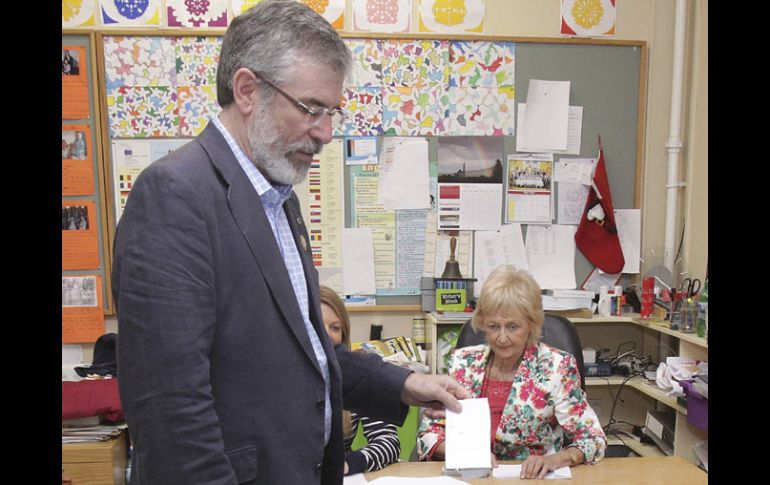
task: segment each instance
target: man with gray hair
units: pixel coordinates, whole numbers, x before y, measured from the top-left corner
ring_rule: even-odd
[[[344,115],[339,105],[343,81],[351,65],[350,53],[339,36],[324,19],[299,2],[266,0],[234,20],[224,36],[217,76],[217,97],[223,110],[195,140],[146,168],[135,183],[116,232],[112,284],[119,325],[118,360],[120,394],[133,444],[131,484],[342,484],[344,461],[341,416],[342,407],[399,424],[405,420],[407,404],[457,410],[468,393],[449,377],[420,375],[382,362],[379,358],[333,347],[323,327],[319,296],[319,284],[299,206],[291,187],[304,179],[312,159],[332,137],[332,124]]]

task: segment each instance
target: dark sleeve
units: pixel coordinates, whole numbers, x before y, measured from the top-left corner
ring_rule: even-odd
[[[362,416],[360,420],[368,444],[356,452],[364,455],[366,468],[364,471],[374,471],[379,470],[393,463],[397,462],[400,454],[400,442],[397,431],[396,426]]]
[[[155,164],[144,171],[135,184],[116,233],[113,286],[119,325],[118,344],[118,367],[120,392],[138,463],[134,472],[139,482],[150,484],[236,484],[236,477],[224,450],[222,435],[215,410],[211,384],[209,355],[215,331],[215,301],[213,258],[202,208],[193,188],[169,170]]]
[[[351,352],[342,345],[336,345],[335,352],[341,369],[343,382],[343,400],[345,409],[351,410],[363,416],[369,416],[399,425],[403,423],[410,408],[400,400],[404,382],[411,371],[385,362],[379,356],[362,352]]]

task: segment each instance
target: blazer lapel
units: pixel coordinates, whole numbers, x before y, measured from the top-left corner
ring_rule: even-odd
[[[296,244],[301,258],[307,285],[309,304],[309,313],[311,322],[317,333],[327,355],[330,366],[334,368],[339,376],[339,368],[336,359],[331,357],[335,355],[330,339],[325,338],[326,332],[320,310],[320,291],[318,273],[313,262],[312,251],[309,243],[307,231],[304,223],[296,194],[293,191],[291,196],[284,204],[284,209]]]
[[[259,196],[241,167],[218,129],[210,123],[197,139],[209,155],[212,162],[228,185],[228,203],[231,212],[263,274],[265,280],[271,291],[274,302],[283,314],[287,323],[317,371],[321,372],[309,338],[290,278]],[[317,288],[314,298],[318,298]],[[305,258],[303,253],[303,267]]]

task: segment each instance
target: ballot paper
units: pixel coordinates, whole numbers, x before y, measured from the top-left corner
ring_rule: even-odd
[[[469,485],[468,482],[462,481],[448,476],[432,477],[397,477],[388,476],[379,478],[367,483],[370,485],[464,485]]]
[[[448,470],[475,469],[491,468],[490,433],[491,424],[488,398],[462,399],[462,413],[455,413],[448,409],[446,410],[445,468]]]
[[[493,469],[493,478],[497,479],[508,478],[519,479],[522,465],[520,463],[515,465],[499,465],[498,468]],[[546,474],[545,479],[568,479],[572,478],[570,467],[567,466],[559,468]]]

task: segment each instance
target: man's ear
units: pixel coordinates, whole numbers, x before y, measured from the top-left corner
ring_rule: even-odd
[[[257,80],[254,74],[248,68],[239,68],[233,76],[233,92],[234,102],[242,116],[247,116],[253,113],[259,101],[259,90],[257,84]]]

